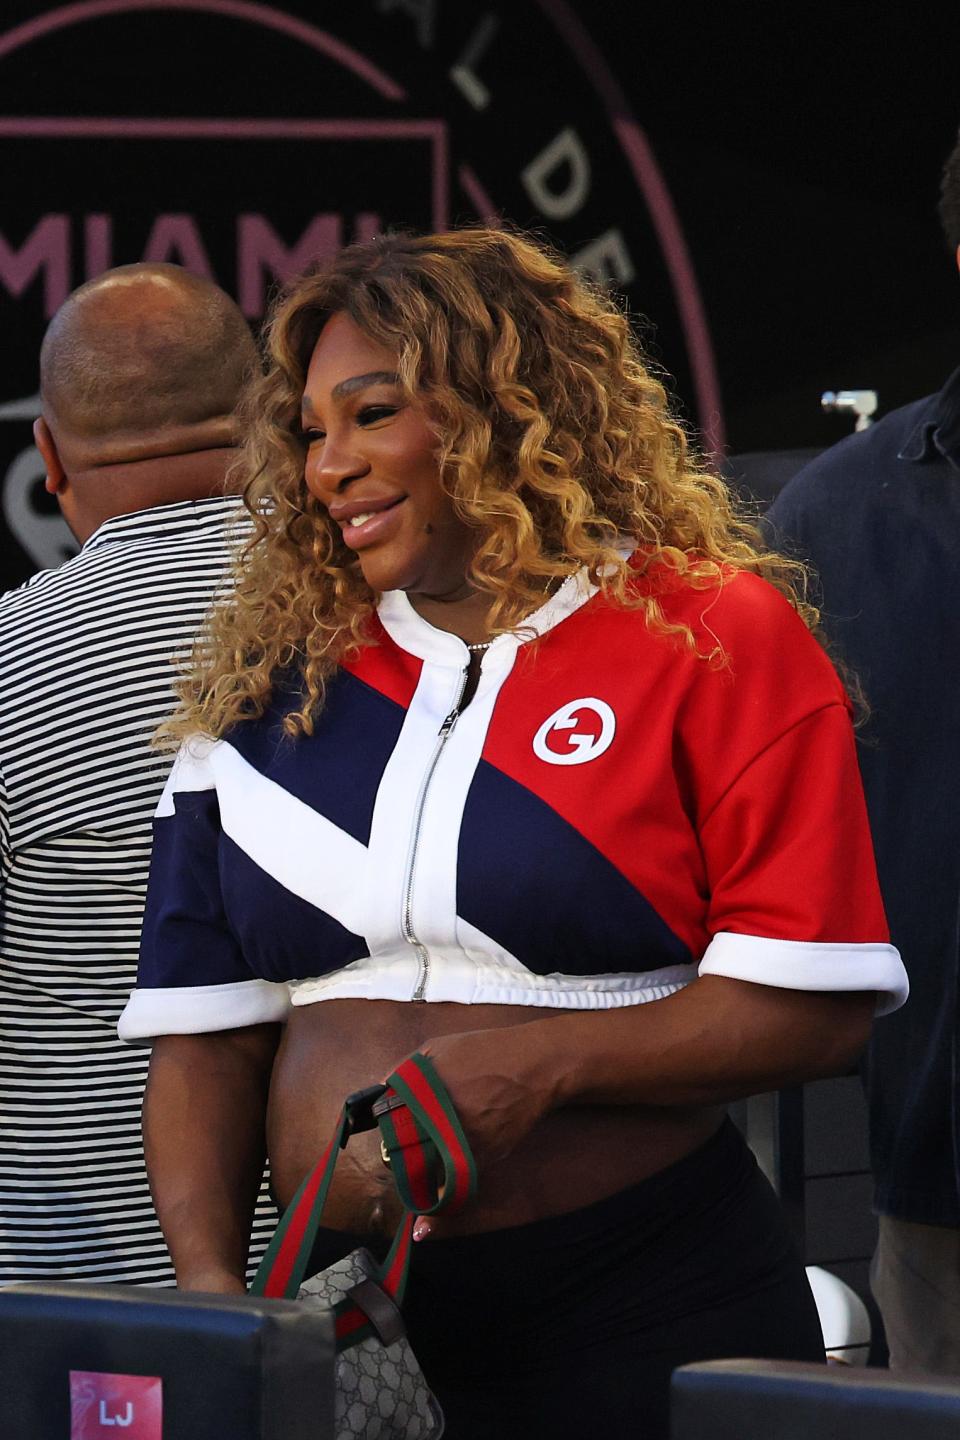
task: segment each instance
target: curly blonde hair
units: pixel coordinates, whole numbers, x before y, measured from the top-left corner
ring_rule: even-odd
[[[402,390],[428,416],[438,435],[438,477],[459,518],[477,534],[468,580],[489,598],[489,634],[514,630],[540,604],[549,585],[582,569],[615,601],[644,609],[648,626],[697,647],[690,628],[667,621],[654,587],[630,584],[636,573],[624,557],[624,538],[693,587],[717,585],[732,571],[757,571],[787,595],[812,629],[819,617],[805,597],[803,567],[765,548],[755,525],[737,512],[725,484],[694,456],[683,428],[670,412],[664,386],[644,360],[621,309],[542,244],[504,229],[474,228],[420,237],[397,233],[354,245],[294,283],[279,297],[266,330],[267,367],[244,401],[246,439],[237,468],[256,531],[237,565],[232,597],[216,608],[180,686],[181,706],[162,733],[170,740],[200,730],[217,737],[239,722],[263,714],[281,671],[302,675],[302,703],[284,719],[289,734],[311,733],[328,678],[348,652],[369,642],[368,621],[377,599],[326,510],[305,488],[300,406],[310,356],[326,320],[344,311],[368,337],[395,352]],[[718,649],[703,658],[724,663]]]

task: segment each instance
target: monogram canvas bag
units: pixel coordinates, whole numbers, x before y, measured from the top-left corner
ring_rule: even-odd
[[[427,1056],[417,1053],[402,1063],[386,1082],[347,1097],[331,1143],[285,1212],[251,1287],[252,1294],[275,1298],[300,1298],[304,1303],[333,1309],[336,1329],[335,1440],[439,1440],[444,1428],[443,1416],[407,1341],[400,1310],[409,1270],[415,1216],[460,1210],[476,1191],[476,1170],[469,1146],[447,1093]],[[379,1126],[382,1147],[406,1212],[386,1258],[379,1266],[367,1250],[358,1250],[322,1272],[304,1280],[337,1159],[353,1134]]]

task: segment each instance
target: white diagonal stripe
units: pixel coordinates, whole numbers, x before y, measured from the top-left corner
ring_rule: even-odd
[[[205,791],[215,788],[215,782],[209,759],[212,750],[220,743],[203,736],[192,736],[180,747],[156,809],[155,818],[167,818],[175,814],[174,796],[178,793]]]
[[[252,767],[229,742],[221,742],[210,754],[210,764],[217,783],[222,830],[258,866],[294,894],[328,914],[353,933],[363,935],[368,902],[368,849],[338,826]]]

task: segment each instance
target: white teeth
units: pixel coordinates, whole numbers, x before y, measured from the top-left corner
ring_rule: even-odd
[[[352,517],[348,523],[354,527],[360,526],[370,520],[376,512],[367,512],[362,514]]]

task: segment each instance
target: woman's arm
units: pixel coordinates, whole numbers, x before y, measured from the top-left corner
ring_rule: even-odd
[[[144,1141],[147,1167],[155,1206],[174,1264],[179,1288],[232,1294],[246,1291],[245,1274],[253,1213],[265,1163],[265,1117],[270,1078],[281,1026],[271,1023],[196,1035],[162,1035],[154,1042],[144,1103]]]
[[[549,1110],[577,1104],[611,1104],[690,1107],[717,1104],[789,1084],[845,1072],[868,1038],[876,997],[872,991],[828,993],[778,988],[706,974],[672,996],[651,1002],[601,1011],[576,1011],[505,1029],[442,1037],[421,1047],[433,1058],[481,1163],[505,1157]]]
[[[564,1056],[559,1065],[548,1065],[549,1038],[539,1036],[544,1072],[552,1068],[558,1103],[643,1103],[668,1106],[713,1104],[847,1071],[867,1042],[877,999],[873,990],[832,993],[779,988],[707,974],[665,1000],[606,1012],[581,1012],[565,1017]]]
[[[708,1106],[795,1082],[845,1071],[866,1040],[879,991],[890,1009],[906,998],[906,975],[888,940],[846,699],[829,662],[791,608],[756,576],[740,575],[711,598],[688,593],[710,635],[726,649],[730,668],[715,669],[698,660],[677,661],[676,684],[687,686],[675,709],[664,712],[670,727],[669,781],[683,801],[672,822],[693,829],[703,869],[685,897],[666,884],[654,863],[636,886],[699,966],[699,978],[667,998],[607,1009],[566,1012],[493,1033],[445,1037],[427,1045],[482,1161],[506,1156],[547,1110],[572,1105]],[[647,830],[646,813],[666,824],[655,805],[640,796],[637,807],[636,850],[656,852],[657,829]],[[630,784],[629,759],[624,755],[624,784]],[[643,941],[637,937],[638,967],[642,966]]]
[[[142,929],[138,981],[120,1020],[119,1033],[125,1040],[154,1042],[144,1105],[144,1145],[153,1198],[181,1288],[231,1293],[243,1291],[252,1216],[264,1166],[266,1102],[281,1022],[290,1007],[287,986],[258,978],[245,959],[226,913],[220,885],[220,813],[213,759],[218,743],[196,737],[183,743],[156,811],[150,876]]]

